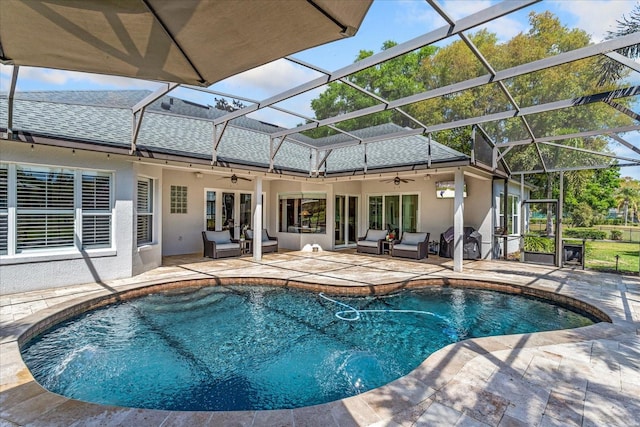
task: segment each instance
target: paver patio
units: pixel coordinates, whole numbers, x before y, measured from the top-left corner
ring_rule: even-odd
[[[557,425],[608,426],[631,426],[640,424],[640,278],[510,262],[488,261],[465,261],[463,273],[453,273],[451,260],[431,259],[420,262],[391,259],[385,256],[364,256],[346,252],[283,252],[264,256],[262,261],[256,262],[249,257],[220,260],[211,260],[194,256],[167,257],[164,266],[132,278],[36,292],[0,296],[0,426],[27,425],[131,425],[168,426],[194,425],[293,426],[419,426],[442,425],[479,426],[553,426]],[[178,280],[229,277],[285,279],[292,282],[356,287],[404,283],[414,280],[458,279],[511,284],[579,299],[601,310],[613,320],[578,329],[474,339],[452,344],[433,354],[408,375],[380,388],[336,402],[290,410],[226,412],[178,412],[112,407],[76,401],[46,391],[35,382],[20,357],[17,338],[33,324],[73,304],[101,295]]]

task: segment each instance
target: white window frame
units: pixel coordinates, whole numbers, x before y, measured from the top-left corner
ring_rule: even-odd
[[[79,216],[81,220],[76,234],[80,237],[83,249],[100,248],[108,248],[112,246],[113,238],[113,217],[112,213],[113,207],[113,174],[96,171],[83,170],[79,175],[79,185],[80,191],[76,192],[80,198],[78,205],[82,209]],[[90,176],[108,178],[108,189],[106,193],[99,194],[93,193],[98,197],[94,198],[95,206],[91,207],[85,207],[84,176]],[[89,220],[93,218],[97,228],[93,230],[93,234],[107,236],[107,242],[101,241],[89,245],[86,241],[84,233],[85,229],[85,220]],[[105,225],[98,222],[106,220],[106,230],[98,230]],[[104,199],[106,197],[106,204]]]
[[[138,176],[136,180],[136,241],[138,247],[155,244],[155,229],[154,225],[155,215],[155,209],[154,205],[155,201],[155,179],[144,176]],[[146,234],[150,237],[147,239],[140,239],[140,219],[146,216],[148,229]],[[140,183],[146,183],[148,187],[146,206],[141,205],[140,195]]]
[[[510,205],[511,210],[510,221],[505,224],[510,228],[506,231],[508,235],[520,235],[520,196],[516,194],[507,193],[507,201]],[[498,210],[498,224],[503,224],[504,211],[504,203],[503,201],[504,193],[501,191],[498,200],[499,205]]]
[[[9,175],[10,177],[9,169],[9,165],[5,164],[0,164],[0,174],[4,175],[4,179],[0,179],[0,200],[4,201],[0,205],[0,225],[0,239],[3,239],[0,248],[0,255],[7,255],[10,249],[10,245],[9,230],[10,232],[9,223]]]
[[[105,254],[104,249],[112,251],[115,246],[113,231],[113,207],[114,175],[112,171],[74,168],[65,166],[15,163],[0,163],[0,169],[5,170],[7,174],[7,205],[0,207],[0,217],[7,218],[7,228],[6,233],[7,249],[0,252],[3,263],[28,262],[34,257],[45,256],[49,259],[64,259],[72,254],[80,255],[80,251],[92,254]],[[72,184],[73,188],[72,205],[64,208],[27,206],[18,207],[18,189],[20,185],[18,174],[19,169],[38,171],[47,174],[61,172],[73,174]],[[59,245],[35,244],[31,247],[27,244],[18,250],[20,243],[18,239],[18,222],[21,216],[56,215],[58,214],[69,215],[73,236],[67,245]],[[108,191],[106,204],[102,203],[102,209],[83,209],[82,200],[82,175],[99,175],[108,178]],[[98,245],[91,245],[84,247],[82,235],[83,219],[97,215],[108,218],[109,227],[107,240]],[[46,241],[50,238],[47,234],[47,221],[41,221],[41,228],[37,229],[38,222],[34,222],[32,226],[36,233],[44,233],[42,238]],[[45,192],[49,191],[48,184]]]

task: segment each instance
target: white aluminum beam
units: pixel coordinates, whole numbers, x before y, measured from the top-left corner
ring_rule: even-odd
[[[14,64],[10,82],[10,87],[8,95],[7,116],[7,138],[11,140],[13,137],[13,123],[14,101],[15,91],[18,78],[19,70],[19,66]]]
[[[490,74],[406,97],[389,102],[388,109],[392,109],[411,104],[470,89],[494,82],[510,79],[519,76],[565,64],[628,46],[640,42],[640,34],[633,34],[618,38],[539,60],[496,72],[495,77]],[[321,120],[317,123],[303,125],[296,128],[298,132],[376,113],[387,109],[387,105],[380,104],[338,116]],[[290,130],[277,132],[272,136],[277,136],[281,133],[288,134]],[[430,126],[429,131],[433,130]]]
[[[640,125],[630,125],[632,126],[618,127],[619,128],[601,129],[569,134],[557,135],[544,137],[540,137],[535,140],[538,142],[548,142],[566,139],[596,136],[605,135],[610,136],[613,134],[622,133],[640,130]],[[530,144],[532,142],[529,138],[525,140],[514,141],[497,144],[499,148]]]
[[[166,82],[165,85],[161,86],[152,93],[137,103],[132,108],[132,117],[133,121],[132,128],[132,136],[131,145],[129,153],[134,154],[137,150],[137,141],[139,134],[144,114],[148,106],[180,85],[176,83]]]
[[[610,137],[617,141],[626,147],[639,154],[640,154],[640,148],[639,148],[632,144],[627,141],[618,135],[616,134],[612,134],[608,136]]]
[[[323,76],[266,99],[258,104],[254,104],[243,109],[232,112],[218,119],[218,123],[245,115],[258,109],[264,108],[347,76],[423,47],[445,39],[451,36],[476,27],[536,3],[541,0],[511,0],[502,2],[461,19],[457,23],[453,30],[449,24],[423,35],[393,47],[335,71],[329,76]]]
[[[605,54],[605,56],[609,57],[609,58],[626,66],[637,72],[640,72],[640,64],[634,61],[627,57],[616,52],[610,52]]]

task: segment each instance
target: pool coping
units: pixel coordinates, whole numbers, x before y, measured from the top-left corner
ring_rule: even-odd
[[[81,419],[85,423],[110,424],[129,423],[135,420],[146,425],[186,425],[192,423],[216,425],[370,425],[382,422],[394,422],[400,425],[415,422],[439,402],[438,395],[446,385],[458,380],[458,375],[475,364],[481,364],[488,354],[500,361],[504,352],[544,351],[545,347],[566,344],[579,344],[596,340],[614,340],[621,336],[626,340],[638,334],[638,322],[626,320],[600,300],[585,295],[578,299],[563,288],[553,292],[543,285],[533,284],[518,284],[501,280],[457,274],[375,285],[340,288],[348,294],[388,293],[401,288],[437,285],[475,287],[521,292],[545,298],[550,295],[563,304],[578,303],[580,309],[608,319],[611,323],[600,323],[576,329],[470,339],[449,345],[435,352],[409,374],[381,387],[338,401],[302,408],[266,411],[198,412],[154,410],[107,406],[70,399],[45,390],[34,380],[20,356],[20,345],[42,330],[80,312],[121,299],[148,293],[149,288],[166,289],[179,286],[198,285],[204,281],[213,282],[217,285],[228,284],[242,280],[249,284],[264,284],[328,292],[335,291],[339,287],[283,278],[227,277],[212,277],[207,274],[196,274],[178,281],[164,278],[124,285],[115,290],[104,290],[72,299],[37,312],[3,329],[1,341],[4,370],[0,387],[2,410],[0,418],[18,424],[44,422],[50,425],[68,425]],[[488,413],[506,404],[492,396],[485,413],[469,418],[490,425],[498,425],[505,412],[496,420]],[[9,375],[5,374],[7,365],[4,360],[9,360]]]

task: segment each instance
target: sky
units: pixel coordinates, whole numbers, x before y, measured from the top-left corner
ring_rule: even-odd
[[[385,41],[392,40],[401,43],[443,26],[446,22],[432,10],[426,2],[418,0],[374,0],[356,36],[298,53],[292,56],[332,72],[352,63],[362,49],[378,52]],[[530,12],[552,11],[569,28],[579,27],[590,34],[593,42],[601,42],[608,32],[616,29],[616,21],[630,14],[638,0],[546,0],[483,26],[496,35],[500,41],[507,41],[518,33],[528,31],[528,16]],[[216,83],[210,89],[256,100],[263,99],[322,75],[282,59]],[[21,67],[16,90],[79,90],[156,89],[159,83],[111,76],[26,67]],[[456,20],[497,3],[493,0],[449,0],[440,2],[443,9]],[[321,88],[289,100],[278,105],[313,117],[309,101],[319,95]],[[284,126],[295,126],[303,121],[299,118],[295,118],[270,110],[262,110],[251,117]],[[185,89],[173,90],[172,95],[203,104],[214,105],[215,101],[212,95]],[[12,67],[0,66],[0,91],[7,91]],[[640,180],[640,167],[623,169],[622,173]],[[640,147],[640,131],[626,137]],[[627,149],[619,145],[620,154],[638,158]]]

